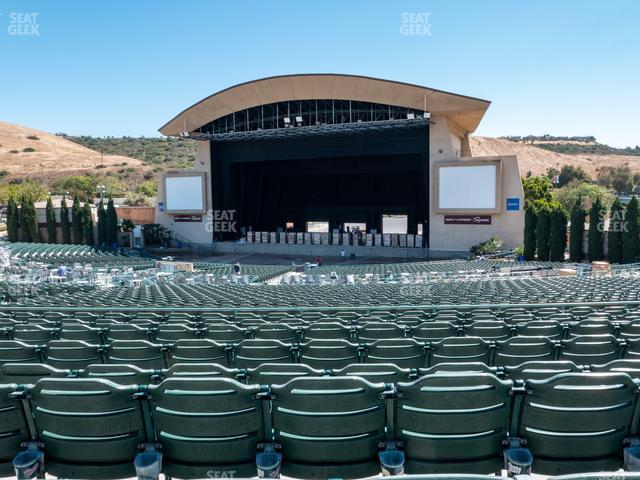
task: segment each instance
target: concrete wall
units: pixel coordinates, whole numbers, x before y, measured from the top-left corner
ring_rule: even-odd
[[[213,233],[207,231],[207,215],[202,213],[202,221],[198,222],[174,222],[174,216],[161,211],[156,203],[155,218],[155,222],[162,225],[169,230],[176,233],[183,238],[194,243],[205,244],[213,244]],[[209,142],[199,141],[197,146],[196,159],[193,172],[205,172],[206,206],[207,211],[211,208],[212,203],[211,180],[211,163]],[[157,199],[159,203],[164,201],[164,176],[161,176],[159,180]]]
[[[501,194],[498,200],[500,207],[500,212],[491,214],[491,225],[445,225],[444,220],[445,214],[434,213],[434,199],[431,200],[430,231],[430,250],[435,251],[468,251],[471,246],[487,240],[494,236],[502,238],[507,249],[523,245],[524,215],[524,194],[520,178],[517,157],[513,156],[500,156],[496,157],[466,157],[455,159],[461,162],[484,160],[491,161],[502,160]],[[506,211],[506,198],[520,198],[520,211]],[[434,166],[436,162],[431,163],[432,170],[430,192],[434,193],[433,178]],[[432,143],[432,149],[438,147]],[[459,193],[464,196],[464,191]]]

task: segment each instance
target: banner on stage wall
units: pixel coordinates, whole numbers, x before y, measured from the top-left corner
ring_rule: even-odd
[[[365,235],[365,245],[369,247],[373,246],[373,235],[369,233]]]
[[[391,246],[391,234],[383,234],[383,246],[387,247]]]
[[[261,239],[262,243],[268,243],[269,240],[268,235],[269,232],[261,232]]]
[[[422,235],[415,235],[415,247],[418,248],[422,248]]]
[[[377,233],[375,234],[374,235],[374,242],[375,246],[382,246],[382,234],[378,233]]]
[[[412,248],[414,247],[415,243],[415,235],[413,234],[407,234],[406,237],[406,241],[407,247]]]

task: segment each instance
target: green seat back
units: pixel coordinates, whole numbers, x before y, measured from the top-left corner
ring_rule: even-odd
[[[264,363],[257,367],[249,369],[246,373],[246,384],[253,384],[267,385],[278,384],[283,384],[294,378],[305,377],[316,377],[326,375],[323,370],[314,369],[309,366],[304,364],[276,363]]]
[[[323,369],[334,369],[341,368],[354,363],[359,363],[360,359],[360,352],[357,344],[351,343],[345,340],[312,340],[308,342],[300,345],[299,361],[314,368]]]
[[[273,397],[272,409],[276,443],[281,444],[284,457],[283,466],[284,475],[302,478],[320,478],[330,476],[349,478],[372,475],[379,472],[377,455],[379,442],[384,439],[385,417],[385,406],[380,394],[386,389],[384,383],[371,383],[359,377],[318,377],[314,378],[297,378],[283,385],[272,386]]]
[[[466,362],[481,362],[489,364],[490,352],[490,346],[488,342],[478,337],[451,337],[431,344],[428,366],[432,366],[441,363]]]
[[[121,478],[135,476],[133,463],[139,444],[146,440],[141,403],[132,396],[136,391],[136,386],[121,386],[103,379],[42,379],[36,383],[31,392],[32,409],[39,438],[45,445],[45,463],[48,473],[59,477],[78,478]]]
[[[500,469],[502,464],[502,442],[507,436],[511,411],[512,397],[510,393],[512,382],[499,379],[492,374],[463,372],[459,373],[444,373],[425,376],[413,382],[398,384],[399,397],[397,403],[397,435],[404,445],[407,458],[406,473],[492,473]]]
[[[403,339],[395,339],[379,340],[366,345],[365,356],[365,363],[392,363],[402,368],[422,368],[426,366],[427,352],[425,345],[411,338],[405,338]]]
[[[213,363],[228,366],[228,357],[225,345],[206,339],[183,339],[175,342],[171,347],[171,364],[192,362],[195,363]]]
[[[250,339],[241,342],[234,346],[234,366],[237,368],[254,368],[263,363],[286,363],[293,362],[294,359],[291,345],[286,344],[276,340],[254,340]]]
[[[615,470],[622,466],[622,454],[623,440],[628,436],[636,402],[636,385],[626,373],[596,373],[590,374],[564,373],[545,380],[530,380],[526,382],[527,390],[519,422],[518,435],[525,439],[534,457],[533,472],[547,475],[605,470]]]
[[[114,364],[132,364],[144,369],[159,369],[166,368],[165,347],[159,344],[155,344],[145,341],[126,341],[114,341],[108,345],[108,359],[107,363]]]
[[[496,342],[496,347],[494,357],[494,365],[498,366],[517,365],[529,360],[545,361],[549,361],[554,359],[555,344],[550,340],[544,337],[531,337],[520,336],[514,337],[507,340]]]
[[[249,386],[227,378],[187,378],[171,377],[149,388],[152,416],[157,437],[162,446],[164,471],[168,475],[183,478],[196,477],[205,478],[208,471],[215,470],[235,471],[237,476],[256,476],[255,457],[258,444],[264,441],[262,403],[255,397],[260,390],[259,386]]]
[[[0,474],[7,477],[15,475],[11,463],[14,457],[21,449],[21,443],[29,440],[29,433],[24,412],[20,400],[10,397],[16,391],[18,386],[15,384],[4,383],[4,374],[0,386]]]
[[[94,345],[81,341],[59,340],[51,340],[46,349],[46,363],[56,368],[65,369],[81,369],[91,364],[102,363],[102,356],[98,345]]]

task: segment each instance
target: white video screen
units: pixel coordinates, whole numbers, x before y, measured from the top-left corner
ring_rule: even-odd
[[[496,165],[490,165],[464,166],[455,166],[439,167],[439,209],[496,209]]]
[[[165,191],[166,210],[171,211],[204,211],[203,198],[203,181],[202,176],[176,176],[174,177],[166,176]]]

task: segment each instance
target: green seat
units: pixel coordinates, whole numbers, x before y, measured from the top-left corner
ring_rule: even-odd
[[[160,325],[153,333],[154,342],[163,344],[168,343],[172,343],[178,340],[185,339],[196,339],[198,336],[198,330],[182,324],[168,324],[166,325]]]
[[[421,376],[436,374],[461,373],[487,373],[497,375],[499,369],[496,367],[489,366],[481,362],[454,362],[452,363],[440,363],[428,368],[422,368],[417,371],[418,375]]]
[[[65,369],[81,369],[91,364],[102,363],[101,349],[98,345],[94,345],[81,341],[59,340],[51,340],[45,349],[46,363],[56,368]]]
[[[360,359],[360,350],[358,345],[344,340],[313,340],[300,345],[299,356],[299,361],[314,368],[323,369],[332,369],[341,368],[354,363],[359,363]]]
[[[485,320],[483,321],[476,321],[470,324],[464,325],[464,336],[472,336],[495,341],[508,339],[512,333],[512,328],[505,323],[500,321]]]
[[[378,458],[379,442],[384,441],[385,419],[385,402],[380,396],[385,389],[385,383],[371,383],[359,377],[319,377],[315,378],[296,378],[284,385],[273,385],[272,415],[276,442],[282,446],[284,475],[299,478],[325,478],[330,477],[353,478],[371,476],[380,472]]]
[[[252,330],[253,336],[254,338],[264,340],[278,340],[284,343],[291,344],[298,344],[300,335],[298,329],[285,324],[274,324],[261,325]]]
[[[46,364],[38,363],[8,363],[0,366],[0,384],[8,384],[12,383],[19,384],[34,384],[39,380],[43,378],[64,378],[68,376],[70,372],[68,370],[58,369]]]
[[[276,340],[259,340],[249,339],[241,342],[234,346],[233,358],[235,368],[254,368],[263,363],[290,363],[295,362],[291,345],[286,344]]]
[[[140,340],[141,341],[113,341],[107,348],[108,359],[107,363],[114,364],[131,364],[144,369],[161,369],[167,367],[166,354],[167,348],[162,345]]]
[[[555,361],[527,361],[520,364],[512,366],[505,366],[503,370],[506,377],[515,380],[534,380],[547,379],[562,373],[579,373],[583,371],[581,367],[570,361],[564,360],[559,360]]]
[[[39,439],[44,443],[46,472],[57,477],[102,479],[135,477],[135,471],[133,463],[138,449],[138,445],[148,440],[145,431],[141,403],[134,397],[136,386],[121,386],[103,379],[44,379],[37,382],[31,392],[32,409]]]
[[[26,344],[35,345],[42,345],[46,344],[51,340],[55,338],[56,333],[55,329],[43,327],[38,325],[18,325],[14,327],[13,334],[13,339],[20,341]]]
[[[314,377],[326,375],[326,371],[314,369],[309,366],[304,364],[276,363],[264,363],[255,368],[248,369],[246,372],[246,384],[253,384],[267,385],[278,384],[283,384],[294,378],[305,377]]]
[[[369,322],[356,328],[356,334],[359,343],[369,343],[384,339],[400,339],[406,337],[406,332],[405,328],[392,322]]]
[[[590,374],[566,373],[544,380],[530,380],[526,382],[527,391],[521,413],[517,435],[527,441],[527,445],[534,457],[533,472],[545,475],[616,470],[622,466],[623,441],[629,434],[637,395],[634,381],[626,373],[596,373]]]
[[[425,376],[413,382],[398,384],[397,417],[397,436],[404,446],[406,456],[405,473],[493,473],[502,469],[502,441],[507,438],[512,399],[511,391],[512,382],[499,379],[489,373],[457,373],[444,373]]]
[[[391,363],[403,368],[422,368],[426,366],[427,356],[427,350],[425,344],[419,342],[411,338],[405,338],[401,339],[393,339],[379,340],[365,346],[365,363]]]
[[[92,364],[79,372],[80,378],[95,379],[105,379],[121,385],[147,385],[153,383],[153,379],[156,374],[156,370],[145,370],[133,365],[128,365]]]
[[[42,362],[43,358],[41,354],[41,349],[35,346],[26,344],[19,341],[11,340],[0,340],[0,364],[11,363],[38,363]]]
[[[562,324],[554,320],[535,320],[533,321],[527,322],[516,325],[517,335],[522,336],[530,336],[545,337],[554,340],[560,340],[564,334],[564,328]]]
[[[412,374],[412,370],[407,368],[402,368],[393,363],[366,363],[364,364],[352,364],[340,369],[332,370],[331,373],[332,376],[352,376],[364,378],[371,382],[397,383],[403,381],[409,381]]]
[[[241,328],[233,325],[223,324],[217,324],[213,325],[208,325],[204,333],[204,338],[212,340],[221,343],[235,343],[240,342],[248,338],[248,333],[247,329]]]
[[[353,332],[351,328],[340,323],[336,322],[317,322],[319,323],[314,323],[304,330],[304,340],[305,342],[313,340],[351,340],[353,336]]]
[[[21,444],[29,440],[30,437],[24,410],[19,399],[13,398],[13,394],[18,390],[17,384],[9,384],[4,382],[7,378],[3,373],[2,383],[0,386],[0,475],[7,477],[14,477],[14,470],[12,464],[13,457],[21,450]]]
[[[211,340],[203,339],[183,339],[175,342],[170,349],[171,353],[170,364],[194,362],[195,363],[214,363],[226,366],[229,366],[228,353],[225,345],[217,343]]]
[[[446,338],[459,336],[460,331],[460,327],[453,323],[446,321],[427,321],[413,328],[411,335],[415,340],[426,342],[433,342],[442,340]]]
[[[559,359],[572,361],[578,365],[599,364],[605,363],[619,358],[620,352],[619,343],[615,337],[611,335],[590,335],[588,336],[580,336],[574,337],[569,340],[563,340]]]
[[[148,329],[137,325],[129,324],[110,324],[106,329],[106,335],[109,342],[117,340],[149,340],[151,334]]]
[[[494,365],[499,366],[518,365],[526,361],[548,361],[553,360],[556,348],[556,344],[550,340],[544,337],[531,337],[517,336],[504,341],[497,341],[494,356]]]
[[[478,337],[451,337],[431,344],[430,347],[428,366],[432,366],[439,363],[468,362],[481,362],[489,365],[491,353],[490,348],[490,343]]]
[[[611,372],[620,372],[629,374],[633,378],[640,378],[640,359],[621,359],[598,365],[590,365],[589,371],[596,373]]]
[[[245,385],[229,378],[184,378],[172,377],[148,388],[153,421],[157,437],[162,446],[163,460],[163,473],[171,477],[186,478],[208,478],[217,472],[233,472],[234,477],[255,477],[257,473],[255,459],[258,445],[265,440],[262,405],[256,396],[260,391],[260,386]]]
[[[177,377],[191,378],[208,377],[215,377],[236,378],[240,372],[236,369],[228,368],[218,364],[210,363],[176,363],[169,368],[161,371],[159,373],[162,378]]]
[[[60,330],[58,335],[61,340],[78,340],[94,344],[99,344],[103,343],[102,330],[98,328],[94,328],[86,325],[64,325]]]

